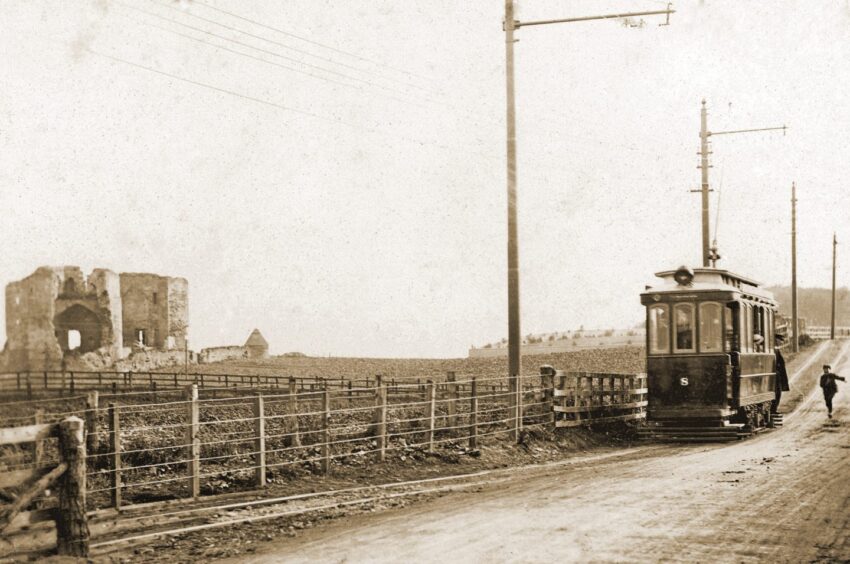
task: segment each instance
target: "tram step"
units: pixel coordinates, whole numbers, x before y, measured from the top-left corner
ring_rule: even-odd
[[[645,432],[655,434],[681,434],[704,435],[710,436],[713,435],[736,435],[742,431],[735,428],[726,429],[722,428],[707,428],[685,427],[665,427],[661,428],[658,427],[654,428],[647,428]]]
[[[656,439],[665,442],[697,443],[731,442],[739,441],[742,438],[738,436],[710,437],[700,436],[672,436],[670,437],[653,437]]]

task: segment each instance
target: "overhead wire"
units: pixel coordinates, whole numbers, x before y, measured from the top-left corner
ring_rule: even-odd
[[[180,9],[176,6],[170,4],[166,4],[157,0],[148,0],[157,5],[174,10],[182,14],[214,25],[241,34],[269,43],[273,44],[292,51],[352,70],[388,80],[393,80],[393,82],[398,82],[383,75],[352,65],[347,64],[331,58],[322,56],[305,50],[296,48],[286,44],[231,26],[222,23],[218,21],[200,16],[189,11]],[[400,82],[399,84],[423,90],[427,90],[423,87],[412,83]]]
[[[346,56],[400,73],[425,80],[429,80],[428,78],[405,69],[401,69],[363,56],[359,54],[337,48],[293,33],[261,22],[256,21],[232,12],[227,11],[198,0],[195,0],[195,4],[203,7],[255,25],[305,42]]]

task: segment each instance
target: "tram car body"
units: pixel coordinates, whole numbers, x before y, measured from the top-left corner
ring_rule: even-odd
[[[648,429],[658,436],[668,429],[676,436],[699,437],[737,438],[769,423],[771,402],[774,398],[775,374],[774,332],[777,304],[772,294],[750,279],[722,269],[681,267],[677,270],[659,272],[660,284],[648,287],[641,295],[641,302],[646,308],[646,336],[648,397],[647,417]]]

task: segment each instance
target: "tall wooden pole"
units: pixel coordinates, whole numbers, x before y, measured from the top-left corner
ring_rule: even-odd
[[[506,46],[507,156],[508,244],[508,332],[509,379],[511,392],[510,396],[510,409],[512,418],[518,417],[515,393],[517,389],[517,378],[521,369],[521,346],[519,294],[519,272],[517,226],[517,171],[514,69],[514,36],[515,24],[513,0],[505,0],[505,18],[504,22]],[[512,438],[517,439],[517,434],[512,431]]]
[[[831,313],[830,338],[831,340],[835,340],[835,328],[836,320],[835,322],[836,308],[836,256],[837,240],[834,232],[833,239],[833,250],[832,273],[832,290]]]
[[[794,182],[792,182],[792,196],[791,200],[792,206],[792,213],[791,220],[792,224],[791,235],[791,250],[792,272],[791,302],[792,314],[792,352],[799,352],[799,327],[797,297],[797,273],[796,250],[796,187]]]
[[[700,162],[701,174],[701,212],[702,234],[702,245],[703,267],[710,267],[709,218],[709,185],[708,168],[709,170],[708,157],[709,153],[708,148],[707,111],[705,98],[703,99],[701,110],[701,124],[700,135],[701,147],[700,152],[701,158]]]

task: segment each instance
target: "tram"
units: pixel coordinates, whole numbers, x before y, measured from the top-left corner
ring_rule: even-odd
[[[773,349],[777,303],[771,293],[752,280],[722,269],[681,267],[676,270],[659,272],[660,284],[646,287],[640,301],[646,308],[646,339],[648,392],[647,425],[641,433],[647,437],[692,440],[735,440],[771,424],[771,402],[774,398],[776,358]]]

